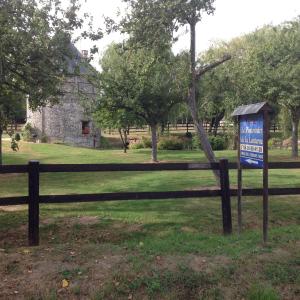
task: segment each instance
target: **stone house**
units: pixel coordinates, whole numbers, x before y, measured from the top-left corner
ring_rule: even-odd
[[[92,117],[87,108],[91,107],[96,94],[96,90],[94,86],[87,81],[84,75],[93,70],[91,66],[83,61],[87,54],[86,50],[80,53],[75,46],[71,45],[71,49],[74,54],[72,59],[68,60],[68,73],[70,74],[66,79],[63,85],[63,94],[58,104],[45,106],[36,111],[31,111],[27,106],[27,121],[33,128],[37,140],[44,139],[51,143],[58,142],[77,146],[95,148],[100,146],[101,135],[101,131],[92,120]]]

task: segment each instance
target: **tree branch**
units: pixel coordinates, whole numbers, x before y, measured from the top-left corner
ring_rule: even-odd
[[[231,59],[232,58],[230,54],[226,54],[221,59],[198,69],[196,73],[196,80],[199,80],[201,76],[205,74],[207,72],[213,69],[227,61]]]
[[[138,116],[144,119],[144,120],[148,120],[147,119],[146,115],[140,112],[137,112],[132,108],[125,105],[123,105],[119,103],[116,105],[111,105],[111,109],[112,108],[119,110],[117,109],[123,109],[127,111],[132,112],[137,116]]]

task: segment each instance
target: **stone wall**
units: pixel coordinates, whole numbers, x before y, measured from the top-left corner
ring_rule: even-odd
[[[64,94],[58,104],[51,106],[49,105],[34,112],[27,108],[27,123],[29,123],[35,128],[39,138],[46,136],[49,142],[60,142],[73,145],[87,147],[100,147],[101,130],[96,127],[92,120],[92,117],[87,108],[91,107],[95,96],[95,90],[93,86],[85,81],[83,78],[74,76],[67,79],[64,85]],[[82,126],[83,122],[89,122],[89,133],[83,133]]]

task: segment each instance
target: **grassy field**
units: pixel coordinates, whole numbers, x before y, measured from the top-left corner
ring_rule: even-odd
[[[220,199],[197,199],[154,201],[135,201],[41,206],[41,246],[34,248],[26,248],[27,220],[26,207],[0,208],[0,299],[300,299],[300,196],[270,198],[270,236],[268,245],[261,244],[262,197],[244,197],[243,202],[243,235],[236,235],[236,199],[232,198],[234,233],[231,237],[222,237]],[[175,171],[169,172],[140,172],[57,174],[41,174],[41,194],[67,194],[124,191],[162,191],[215,186],[214,176],[208,171]],[[106,163],[149,162],[150,150],[135,150],[125,154],[118,150],[93,150],[56,145],[22,143],[18,153],[11,152],[5,142],[4,164],[22,164],[31,159],[37,159],[44,163]],[[0,196],[27,195],[27,177],[23,175],[0,175]],[[300,170],[271,170],[270,175],[270,186],[293,187],[300,185]],[[159,151],[159,159],[164,162],[193,161],[205,161],[203,153],[195,151]],[[261,187],[261,171],[249,170],[243,175],[246,187]],[[290,153],[282,149],[270,152],[270,161],[288,161]],[[221,151],[216,154],[234,161],[236,152],[232,151]],[[231,171],[231,184],[236,185],[236,171]]]

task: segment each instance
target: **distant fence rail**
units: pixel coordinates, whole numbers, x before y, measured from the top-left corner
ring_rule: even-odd
[[[195,132],[194,124],[192,123],[182,123],[172,124],[170,123],[165,125],[164,130],[167,132]],[[207,132],[216,130],[218,134],[219,133],[223,133],[227,132],[234,127],[233,123],[224,122],[222,121],[216,129],[212,128],[210,123],[206,122],[201,123],[206,131]],[[132,134],[146,134],[150,132],[150,127],[145,125],[146,126],[140,127],[130,127],[129,129],[129,133]],[[270,132],[276,132],[280,131],[280,129],[279,124],[274,124],[274,123],[270,125]],[[111,129],[112,130],[107,130],[108,133],[112,133],[117,134],[117,130]]]
[[[0,166],[0,174],[17,173],[28,173],[28,196],[14,197],[4,197],[0,198],[0,206],[19,205],[28,204],[28,244],[33,246],[39,244],[39,205],[47,203],[63,203],[86,202],[136,200],[148,200],[152,199],[161,200],[165,199],[194,198],[221,197],[223,232],[225,234],[231,234],[232,230],[231,201],[231,196],[236,196],[238,192],[236,189],[230,189],[229,174],[229,169],[237,169],[237,163],[229,163],[227,159],[222,159],[218,162],[214,163],[170,163],[152,164],[148,163],[140,164],[41,164],[37,161],[29,161],[28,165],[4,165]],[[123,192],[111,193],[89,194],[63,195],[40,195],[39,179],[40,173],[77,172],[110,172],[133,171],[179,171],[182,170],[218,170],[220,173],[220,189],[171,191],[157,192]],[[269,188],[269,195],[295,195],[300,194],[300,188]],[[274,162],[269,164],[269,169],[300,169],[300,162]],[[243,189],[242,194],[245,196],[255,196],[262,195],[262,189]],[[248,167],[244,169],[252,169]]]

